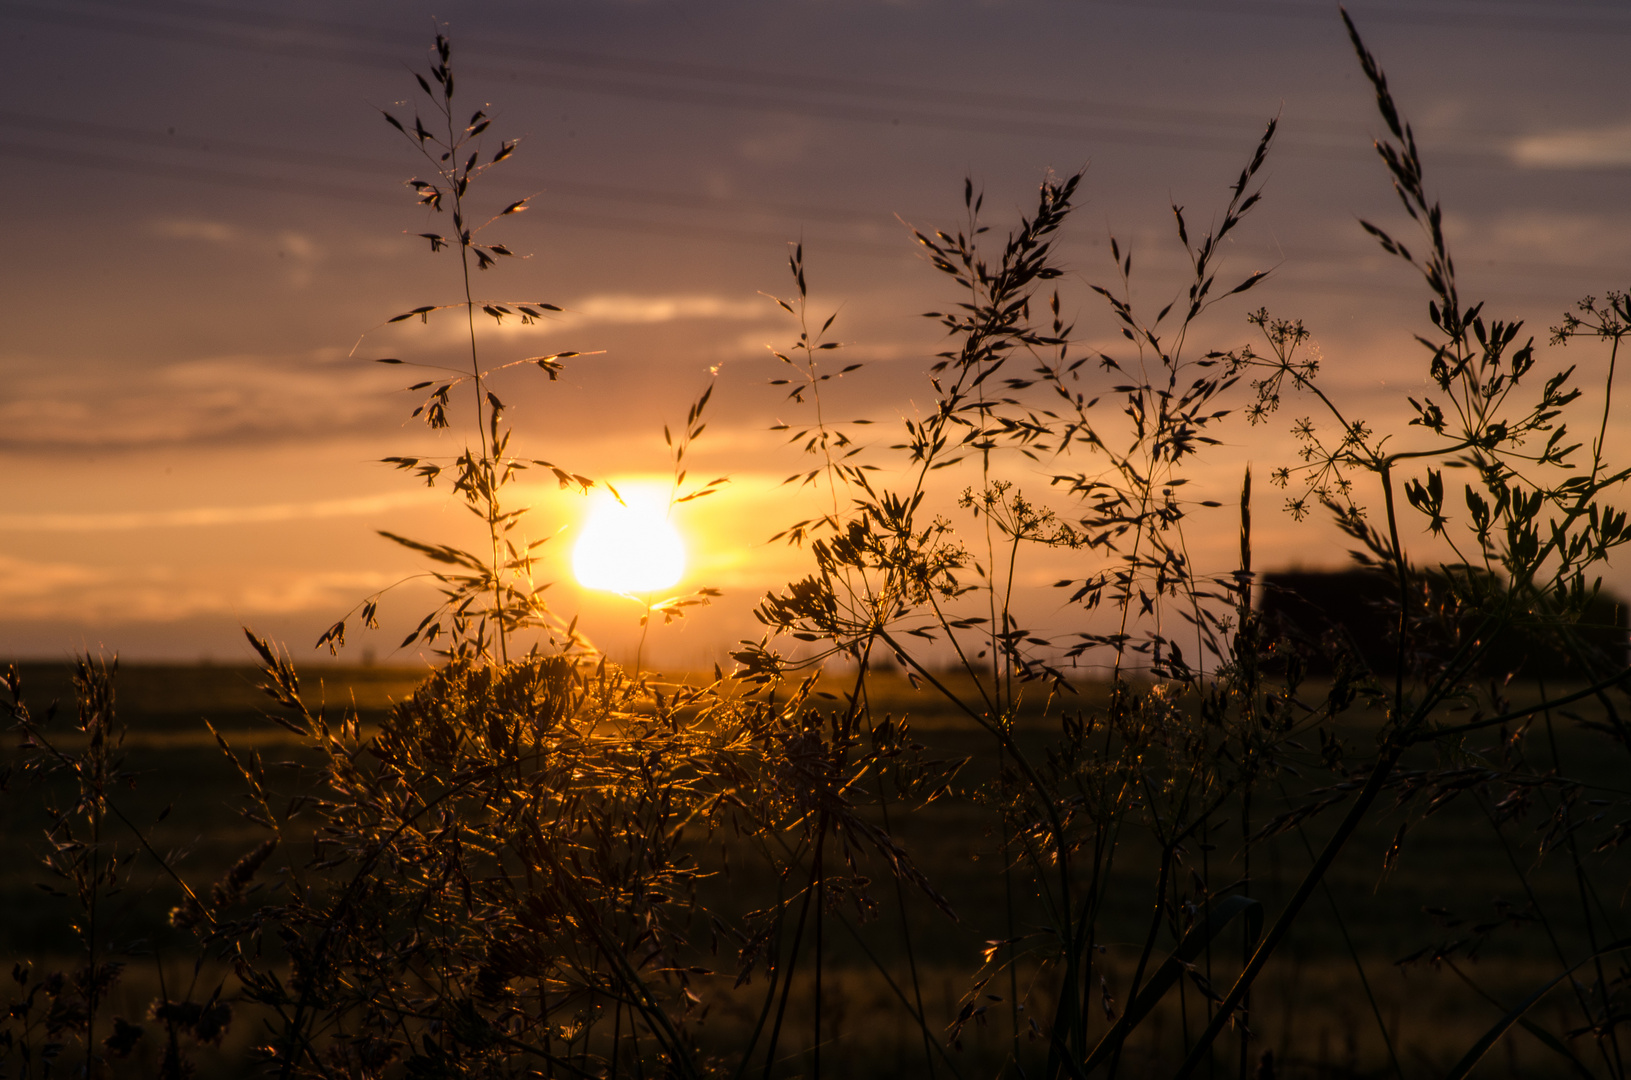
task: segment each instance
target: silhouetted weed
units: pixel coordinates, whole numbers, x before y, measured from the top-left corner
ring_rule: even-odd
[[[589,478],[513,451],[486,365],[477,320],[542,319],[552,306],[479,299],[470,281],[513,252],[492,240],[470,214],[469,187],[516,146],[484,147],[485,111],[462,121],[445,37],[420,83],[433,123],[387,116],[430,166],[413,190],[453,228],[423,238],[460,259],[462,299],[397,317],[464,316],[470,365],[415,384],[428,425],[475,438],[449,459],[387,458],[433,485],[448,480],[484,528],[483,550],[389,536],[435,562],[439,601],[404,643],[440,643],[443,662],[378,725],[311,703],[287,654],[253,635],[275,721],[294,743],[280,769],[218,735],[257,837],[205,883],[122,807],[127,769],[108,666],[79,664],[76,725],[35,718],[13,669],[5,703],[23,744],[6,784],[45,792],[44,866],[83,955],[54,974],[18,964],[1,1042],[9,1075],[187,1074],[200,1050],[252,1029],[258,1068],[282,1077],[961,1075],[1466,1075],[1498,1041],[1560,1073],[1622,1077],[1628,974],[1621,899],[1631,809],[1621,781],[1627,660],[1619,618],[1602,627],[1601,568],[1631,534],[1611,500],[1627,478],[1606,447],[1617,351],[1631,321],[1624,293],[1586,299],[1553,330],[1553,343],[1606,346],[1603,404],[1588,450],[1566,427],[1582,405],[1572,369],[1549,369],[1521,328],[1464,299],[1418,147],[1378,64],[1346,22],[1387,131],[1376,147],[1419,241],[1363,225],[1428,286],[1425,380],[1402,431],[1372,426],[1324,383],[1309,327],[1261,309],[1247,315],[1252,343],[1204,350],[1210,311],[1263,281],[1262,271],[1223,276],[1219,245],[1248,219],[1278,126],[1270,120],[1204,235],[1171,208],[1189,272],[1152,319],[1132,298],[1133,253],[1112,238],[1110,280],[1089,286],[1123,344],[1095,350],[1068,320],[1056,244],[1076,205],[1082,175],[1044,179],[1033,212],[995,244],[971,183],[961,228],[912,234],[951,288],[923,407],[894,433],[869,417],[836,422],[822,396],[836,377],[864,377],[809,311],[804,247],[790,252],[796,341],[776,355],[797,421],[777,427],[804,459],[786,485],[816,489],[820,509],[775,536],[808,552],[810,572],[758,604],[764,634],[703,680],[671,680],[610,664],[543,605],[509,485],[526,468],[587,491]],[[1294,520],[1327,512],[1349,540],[1375,614],[1324,628],[1269,617],[1253,545],[1253,474],[1226,492],[1200,492],[1199,459],[1240,422],[1266,424],[1295,401],[1300,458],[1269,472]],[[111,1003],[134,949],[107,913],[140,860],[164,886],[170,922],[201,945],[187,987],[165,987],[140,1015]],[[1451,974],[1479,1014],[1456,1025],[1403,1013],[1431,971]],[[1037,553],[1074,568],[1053,585],[1067,628],[1028,626],[1026,592]],[[1187,538],[1201,509],[1239,533],[1233,566],[1198,567]],[[686,451],[702,432],[711,386],[692,403],[673,448],[673,503],[705,496],[723,481],[687,487]],[[1478,871],[1453,882],[1409,862],[1451,820],[1477,850],[1422,857]],[[1384,886],[1410,896],[1422,919],[1378,925]],[[1369,849],[1372,899],[1356,892],[1350,851]],[[1301,988],[1349,978],[1336,1006]],[[649,605],[669,619],[713,592]],[[521,359],[554,377],[571,352]],[[379,596],[354,613],[372,626]]]

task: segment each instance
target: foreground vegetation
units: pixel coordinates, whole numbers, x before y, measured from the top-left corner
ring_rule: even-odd
[[[678,680],[607,663],[545,605],[512,482],[527,469],[586,490],[594,478],[512,450],[497,381],[530,364],[553,378],[574,353],[488,361],[476,320],[540,319],[551,305],[481,298],[472,283],[511,252],[477,224],[470,187],[515,146],[483,147],[488,117],[455,113],[450,48],[439,38],[419,118],[388,117],[431,170],[413,188],[452,228],[425,237],[460,262],[461,298],[399,316],[463,318],[469,363],[416,384],[431,428],[473,436],[446,459],[386,459],[463,497],[482,529],[479,548],[390,536],[430,559],[441,598],[406,641],[442,647],[442,663],[388,706],[321,704],[279,649],[251,635],[279,739],[209,728],[241,800],[241,825],[148,803],[166,769],[213,798],[196,746],[125,726],[111,669],[88,659],[74,673],[75,717],[36,713],[22,673],[7,680],[20,747],[8,776],[13,819],[44,829],[51,898],[12,908],[29,916],[2,1046],[13,1074],[241,1072],[252,1061],[277,1076],[1138,1075],[1468,1074],[1495,1047],[1513,1070],[1624,1076],[1625,940],[1624,638],[1588,625],[1603,564],[1627,538],[1607,429],[1617,347],[1631,320],[1624,294],[1584,302],[1553,331],[1556,346],[1583,338],[1607,360],[1601,411],[1567,426],[1581,393],[1520,331],[1463,298],[1411,130],[1351,23],[1354,45],[1389,134],[1377,148],[1419,240],[1364,226],[1422,278],[1430,298],[1423,356],[1429,386],[1405,431],[1376,430],[1326,391],[1302,324],[1257,311],[1252,345],[1200,351],[1208,309],[1264,276],[1219,279],[1219,244],[1247,219],[1276,129],[1270,122],[1211,231],[1197,238],[1172,208],[1193,277],[1152,320],[1128,300],[1133,256],[1112,242],[1117,280],[1094,288],[1127,342],[1117,355],[1084,349],[1064,318],[1052,242],[1069,219],[1081,176],[1045,180],[1035,210],[993,251],[971,185],[964,227],[915,237],[953,287],[930,380],[937,407],[874,445],[820,408],[823,385],[844,371],[827,320],[808,310],[803,250],[793,250],[785,388],[809,419],[787,433],[826,509],[782,533],[809,552],[811,573],[761,602],[765,638],[742,644],[731,671]],[[1294,399],[1302,457],[1270,475],[1294,517],[1329,513],[1353,541],[1357,565],[1386,583],[1390,663],[1338,626],[1271,624],[1253,602],[1252,475],[1227,494],[1191,492],[1188,471],[1232,422],[1269,423]],[[1081,617],[1066,639],[1021,624],[1026,559],[1056,548],[1082,569],[1058,587]],[[1209,571],[1189,559],[1185,521],[1201,507],[1235,515],[1240,559]],[[686,452],[704,433],[705,391],[674,435],[674,501],[706,497],[720,482],[688,483]],[[372,596],[322,637],[336,649],[389,598]],[[706,592],[655,603],[645,617],[681,618]]]
[[[1418,827],[1386,876],[1380,868],[1399,824],[1415,813],[1409,805],[1379,815],[1356,834],[1351,856],[1332,869],[1332,891],[1311,905],[1253,996],[1257,1045],[1274,1052],[1281,1075],[1365,1075],[1385,1068],[1389,1039],[1410,1074],[1441,1073],[1500,1013],[1461,983],[1456,968],[1500,998],[1514,1001],[1545,977],[1539,925],[1506,919],[1533,889],[1542,910],[1553,913],[1566,950],[1585,949],[1568,875],[1511,863],[1506,850],[1491,840],[1485,804],[1475,798],[1451,798]],[[828,1069],[839,1075],[897,1075],[922,1071],[922,1037],[911,1010],[879,975],[876,960],[900,988],[911,985],[910,941],[930,1024],[938,1034],[958,1017],[970,967],[1004,930],[1000,838],[976,792],[991,780],[980,729],[898,676],[874,677],[874,698],[887,713],[912,715],[915,735],[947,759],[970,759],[953,794],[894,824],[894,835],[960,916],[949,920],[922,898],[907,896],[913,933],[903,937],[895,920],[864,925],[848,910],[827,941]],[[261,721],[255,670],[136,668],[119,672],[120,712],[128,724],[122,757],[138,783],[118,797],[121,810],[144,824],[174,806],[146,837],[194,883],[215,883],[263,838],[256,825],[220,810],[242,802],[241,779],[197,720],[202,713],[238,747],[250,743],[267,760],[295,760],[315,783],[322,762],[299,752],[300,739]],[[177,1001],[203,1005],[230,969],[212,961],[195,975],[191,932],[167,924],[179,890],[151,861],[138,860],[107,905],[113,959],[126,965],[105,1000],[106,1013],[146,1029],[119,1071],[154,1073],[167,1043],[166,1025],[146,1016],[164,986]],[[42,811],[24,817],[15,806],[6,819],[1,905],[7,912],[0,955],[32,957],[35,980],[79,966],[83,945],[63,915],[63,902],[36,887],[61,882],[33,868]],[[1149,896],[1118,889],[1107,898],[1104,976],[1117,1003],[1129,984]],[[327,696],[361,703],[364,733],[379,725],[389,697],[408,696],[423,673],[399,669],[341,669],[324,675]],[[1158,1011],[1128,1049],[1128,1076],[1175,1066],[1181,1006],[1202,1007],[1193,982]],[[242,1001],[217,1041],[200,1045],[183,1029],[177,1040],[205,1075],[236,1074],[244,1057],[267,1033]],[[1273,909],[1309,861],[1295,830],[1263,841],[1254,850],[1254,893]],[[989,1012],[966,1029],[953,1061],[963,1076],[997,1069],[1012,1045],[1006,1028]],[[744,1024],[739,1003],[725,999],[727,980],[700,979],[692,985],[713,1006],[700,1031],[707,1043],[726,1048]],[[1514,1056],[1525,1073],[1548,1073],[1551,1054],[1528,1034],[1504,1042],[1495,1057],[1503,1070]],[[39,701],[71,694],[70,670],[25,667],[22,682]],[[728,837],[692,848],[697,856],[740,870],[752,864],[752,843]],[[1137,833],[1129,833],[1118,860],[1129,877],[1149,872],[1158,853]],[[1597,737],[1569,725],[1559,731],[1564,762],[1588,763]],[[1424,948],[1438,949],[1493,921],[1446,962],[1394,963]],[[1239,878],[1239,843],[1224,843],[1205,855],[1218,878]],[[1044,717],[1025,717],[1017,734],[1040,752],[1052,735]],[[1362,965],[1383,1009],[1383,1026],[1373,1017],[1356,974]],[[808,1009],[813,985],[801,979],[788,1009]],[[1545,1002],[1540,1013],[1548,1024],[1563,1023],[1562,1002]],[[1316,821],[1306,833],[1315,844],[1326,832]],[[808,1067],[795,1052],[787,1070]],[[956,1075],[941,1060],[936,1074]]]

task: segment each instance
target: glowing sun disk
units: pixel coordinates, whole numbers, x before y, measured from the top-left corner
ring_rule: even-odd
[[[643,594],[672,587],[682,576],[685,565],[684,541],[668,519],[667,494],[619,488],[624,498],[622,503],[608,493],[597,493],[573,551],[573,572],[578,582],[586,588],[629,594]]]

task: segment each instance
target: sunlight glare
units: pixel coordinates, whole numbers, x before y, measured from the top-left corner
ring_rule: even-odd
[[[573,572],[583,587],[632,595],[670,588],[680,579],[685,567],[684,543],[669,519],[667,488],[618,485],[622,503],[605,490],[596,491],[573,553]]]

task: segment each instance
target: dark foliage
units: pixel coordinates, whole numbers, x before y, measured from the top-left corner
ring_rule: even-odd
[[[1595,342],[1609,351],[1602,410],[1589,451],[1567,429],[1584,404],[1570,368],[1551,369],[1519,326],[1464,300],[1415,139],[1378,65],[1347,23],[1388,133],[1376,148],[1420,241],[1365,223],[1383,248],[1419,272],[1430,294],[1422,358],[1428,386],[1405,431],[1378,431],[1326,391],[1306,326],[1261,310],[1246,315],[1255,343],[1202,351],[1212,311],[1263,281],[1262,271],[1221,277],[1220,246],[1257,204],[1274,121],[1230,184],[1216,227],[1196,239],[1174,205],[1175,233],[1190,268],[1153,320],[1132,300],[1133,254],[1112,239],[1113,276],[1091,288],[1123,345],[1091,350],[1066,318],[1056,243],[1078,200],[1081,175],[1044,179],[1033,211],[996,242],[970,183],[962,227],[913,235],[951,290],[920,410],[884,439],[823,412],[823,388],[857,371],[811,317],[804,249],[791,251],[797,341],[778,355],[799,421],[782,429],[805,461],[787,484],[815,489],[822,508],[778,535],[807,550],[811,570],[758,605],[764,635],[735,651],[736,671],[688,682],[615,667],[545,609],[505,486],[525,466],[585,489],[588,479],[512,453],[472,328],[470,367],[419,384],[429,424],[477,436],[452,462],[387,459],[433,483],[448,469],[491,550],[389,537],[435,562],[441,599],[410,639],[443,643],[443,662],[377,728],[309,701],[286,654],[254,636],[274,721],[297,745],[281,769],[216,736],[243,785],[242,817],[258,836],[206,889],[120,805],[128,785],[110,668],[79,665],[76,721],[34,716],[13,670],[6,703],[23,747],[10,786],[48,792],[43,864],[82,944],[82,961],[49,975],[19,964],[0,1047],[12,1075],[187,1074],[205,1050],[252,1030],[236,1067],[289,1077],[833,1075],[844,1068],[844,985],[862,978],[923,1049],[900,1070],[932,1076],[1333,1075],[1340,1070],[1291,1054],[1295,1014],[1275,1048],[1259,994],[1319,895],[1383,1049],[1375,1070],[1464,1077],[1497,1042],[1520,1031],[1558,1072],[1623,1078],[1627,983],[1620,911],[1631,797],[1594,762],[1566,762],[1558,729],[1584,728],[1597,758],[1627,754],[1625,620],[1598,587],[1602,565],[1631,535],[1613,503],[1627,476],[1605,447],[1617,348],[1631,319],[1621,292],[1565,316],[1553,343]],[[1379,873],[1454,807],[1472,807],[1523,894],[1476,918],[1430,903],[1403,964],[1452,972],[1491,1013],[1451,1056],[1421,1064],[1396,1047],[1371,942],[1356,943],[1331,872],[1385,812],[1398,823]],[[1355,571],[1325,579],[1261,574],[1254,565],[1252,473],[1230,492],[1198,492],[1194,466],[1239,418],[1262,424],[1296,400],[1301,459],[1271,473],[1294,519],[1325,512],[1354,544]],[[429,247],[459,252],[465,317],[541,319],[550,307],[477,300],[468,280],[512,253],[466,219],[469,184],[516,147],[480,148],[486,113],[456,122],[450,46],[439,37],[424,91],[437,124],[386,118],[426,154],[430,179],[411,182],[420,202],[453,222]],[[127,887],[138,856],[174,898],[169,920],[200,946],[189,986],[161,991],[138,1023],[110,1005],[134,947],[111,948],[107,900]],[[987,906],[956,905],[914,856],[950,806],[960,852],[989,851]],[[1063,632],[1028,624],[1020,598],[1034,554],[1069,561],[1052,595],[1073,620]],[[955,919],[980,928],[979,955],[955,954],[957,988],[935,1007],[926,954]],[[926,733],[882,703],[885,664],[958,724]],[[1522,993],[1488,987],[1470,961],[1525,933]],[[1197,567],[1186,537],[1196,519],[1239,532],[1239,560]],[[703,431],[704,391],[673,446],[675,501],[716,491],[723,479],[686,489],[685,451]],[[651,607],[672,618],[710,592]],[[564,355],[526,358],[553,377]]]

